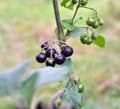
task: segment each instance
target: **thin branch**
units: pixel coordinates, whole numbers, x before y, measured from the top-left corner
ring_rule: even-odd
[[[94,11],[94,16],[97,17],[97,13],[98,14],[96,10],[95,9],[90,7],[87,7],[83,6],[85,7],[81,6],[79,7],[84,8]]]
[[[73,16],[72,20],[73,22],[75,18],[79,9],[80,5],[80,4],[79,2],[76,8]]]
[[[54,103],[54,101],[55,101],[63,95],[66,89],[62,89],[58,91],[52,98],[52,103]]]
[[[53,5],[55,17],[58,31],[58,40],[61,40],[63,37],[64,36],[61,24],[60,16],[58,7],[58,3],[57,0],[53,0]]]
[[[79,0],[78,5],[76,7],[74,14],[72,18],[72,22],[73,22],[76,16],[80,6],[80,0]],[[65,37],[69,36],[70,32],[68,29],[65,35]]]

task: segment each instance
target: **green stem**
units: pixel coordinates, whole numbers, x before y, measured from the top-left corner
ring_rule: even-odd
[[[77,6],[76,7],[74,14],[72,18],[72,21],[73,23],[76,16],[80,6],[80,1],[79,1]],[[68,29],[65,35],[65,37],[69,36],[70,32]]]
[[[63,36],[64,36],[61,24],[60,16],[58,7],[58,3],[57,0],[53,0],[53,5],[55,17],[58,31],[58,40],[62,40]]]
[[[73,16],[72,20],[73,22],[75,18],[79,9],[80,5],[79,1],[78,4],[76,8]]]
[[[94,16],[97,17],[97,12],[94,8],[88,7],[87,7],[83,6],[85,7],[81,6],[79,7],[84,8],[94,11]]]

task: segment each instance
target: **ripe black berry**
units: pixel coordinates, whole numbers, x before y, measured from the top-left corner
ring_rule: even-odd
[[[51,60],[47,60],[46,62],[46,66],[49,66],[54,67],[55,65],[55,61]]]
[[[46,61],[46,54],[42,53],[38,53],[36,56],[36,58],[37,62],[42,63]]]
[[[58,109],[56,105],[54,104],[52,104],[52,109]]]
[[[63,46],[61,53],[66,57],[68,57],[72,55],[73,53],[73,48],[69,46],[65,46],[64,48]]]
[[[56,52],[57,53],[55,49],[53,48],[49,49],[46,51],[46,56],[49,57],[53,57],[51,58],[55,57]]]
[[[43,107],[41,102],[40,102],[36,105],[36,109],[42,109]]]
[[[48,48],[48,42],[44,42],[41,44],[41,48],[43,48],[45,50],[49,49]]]
[[[73,104],[70,109],[76,109],[76,108]]]
[[[54,58],[56,64],[60,65],[64,63],[66,59],[64,55],[62,54],[58,55]]]

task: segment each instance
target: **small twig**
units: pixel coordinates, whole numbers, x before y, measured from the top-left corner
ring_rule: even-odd
[[[72,20],[73,22],[75,18],[79,9],[80,5],[80,1],[79,1],[74,13],[73,18],[72,16]]]
[[[66,89],[65,88],[60,90],[52,97],[52,103],[54,103],[54,101],[55,101],[63,95]]]
[[[85,27],[81,27],[87,29],[87,32],[89,30],[93,33],[94,32],[93,29],[87,26]]]
[[[87,7],[83,6],[85,7],[81,6],[79,7],[84,8],[94,11],[94,16],[97,17],[97,15],[98,15],[96,10],[95,9],[90,7]]]
[[[70,82],[73,78],[72,76],[71,79],[70,77],[66,84],[65,88],[67,88]]]

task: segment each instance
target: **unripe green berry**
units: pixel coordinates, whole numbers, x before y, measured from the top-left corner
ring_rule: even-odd
[[[98,22],[99,26],[103,26],[104,22],[102,19],[99,19]]]
[[[86,44],[88,39],[88,34],[84,34],[80,36],[80,39],[81,43]]]
[[[81,83],[78,87],[78,92],[81,93],[84,91],[84,85],[82,84]]]
[[[75,0],[72,0],[71,3],[73,4],[75,4],[79,1]]]
[[[91,39],[94,40],[98,39],[97,38],[97,34],[93,32],[91,35]]]
[[[88,0],[80,0],[80,5],[85,6],[88,2]]]
[[[88,45],[92,44],[92,39],[88,38],[87,42],[85,43]]]
[[[91,26],[95,29],[97,29],[99,25],[97,21]]]
[[[94,19],[89,17],[86,21],[86,24],[89,26],[91,26],[95,24],[95,20]]]

